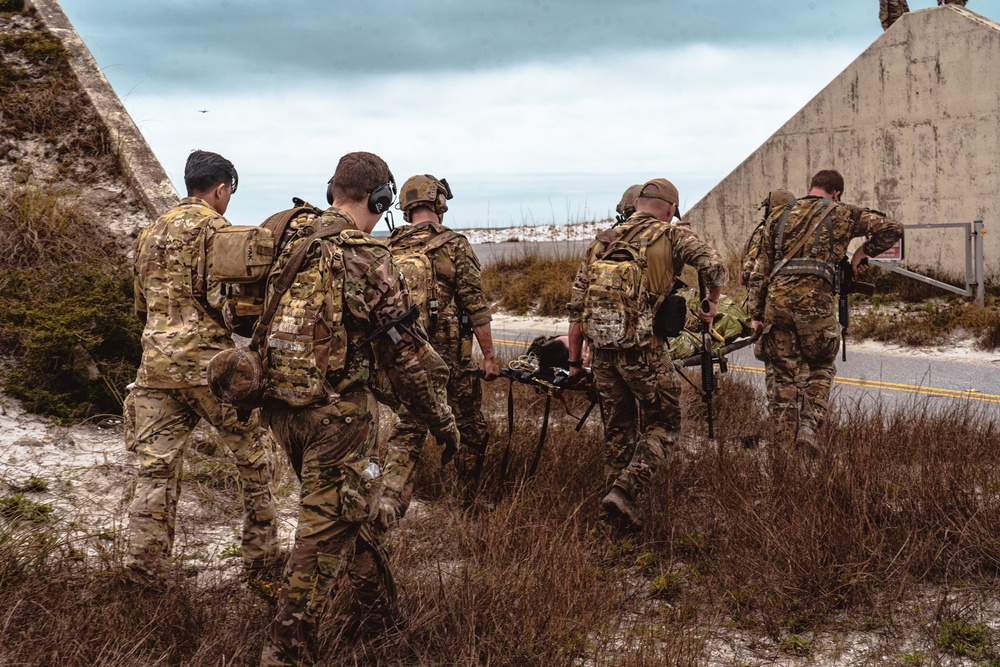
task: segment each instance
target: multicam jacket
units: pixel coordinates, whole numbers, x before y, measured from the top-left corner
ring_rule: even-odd
[[[370,355],[373,350],[381,366],[386,369],[389,381],[397,397],[432,429],[445,426],[453,419],[446,401],[447,366],[426,342],[405,336],[395,343],[387,336],[380,336],[372,344],[362,343],[376,328],[405,314],[410,309],[410,299],[401,275],[388,250],[381,242],[359,230],[349,214],[337,208],[329,208],[321,216],[307,215],[296,219],[296,234],[284,247],[276,265],[278,271],[306,238],[318,230],[331,226],[343,227],[336,240],[324,239],[316,243],[316,249],[307,255],[289,291],[307,291],[316,289],[317,285],[305,285],[302,281],[318,275],[316,269],[325,245],[337,244],[343,252],[344,275],[342,284],[317,286],[323,291],[342,290],[342,299],[329,295],[326,303],[342,303],[342,312],[326,314],[339,323],[327,322],[331,329],[341,322],[346,330],[346,350],[330,350],[330,356],[345,355],[341,370],[327,378],[334,392],[342,395],[365,389],[371,376]],[[418,327],[417,336],[424,335]]]
[[[818,275],[771,275],[780,254],[777,247],[781,209],[775,209],[768,218],[757,263],[749,279],[748,311],[753,319],[763,321],[766,303],[794,303],[800,308],[815,308],[817,313],[832,310],[834,287],[828,280]],[[862,248],[867,255],[876,256],[890,247],[904,234],[902,225],[879,212],[844,203],[836,202],[831,205],[829,223],[820,224],[817,243],[811,239],[796,253],[797,257],[814,256],[816,260],[836,265],[845,256],[849,242],[855,237],[868,237]],[[787,216],[781,251],[786,252],[792,250],[802,237],[813,228],[824,204],[824,199],[816,196],[808,196],[798,200]]]
[[[480,262],[466,237],[457,233],[452,239],[433,251],[437,282],[437,296],[443,305],[441,317],[456,317],[462,310],[469,315],[473,327],[492,322],[491,312],[482,285]],[[439,234],[450,230],[444,225],[428,222],[396,228],[388,238],[387,243],[395,253],[425,246],[430,240]]]
[[[571,300],[568,305],[570,322],[582,322],[585,298],[588,287],[588,267],[611,242],[625,236],[638,225],[660,225],[665,230],[647,249],[647,276],[650,294],[657,295],[668,294],[673,288],[675,279],[686,264],[694,267],[705,282],[708,289],[721,288],[728,281],[728,271],[717,252],[705,243],[689,228],[662,222],[647,212],[639,211],[634,214],[624,223],[599,233],[588,249],[574,280],[571,293]]]
[[[145,323],[142,338],[143,353],[136,380],[138,387],[169,388],[189,387],[208,384],[205,373],[209,361],[218,351],[233,347],[233,342],[225,326],[221,312],[224,300],[221,282],[210,279],[213,235],[215,231],[231,224],[205,201],[194,197],[187,197],[153,224],[143,229],[136,242],[134,266],[134,311]]]

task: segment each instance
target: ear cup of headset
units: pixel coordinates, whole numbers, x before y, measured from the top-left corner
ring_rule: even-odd
[[[380,186],[370,193],[368,200],[368,207],[370,212],[380,215],[388,210],[394,201],[397,190],[394,178],[390,171],[388,181]]]
[[[328,186],[326,192],[326,196],[328,204],[332,205],[334,200],[333,183],[332,185],[333,177],[328,181]]]
[[[390,183],[385,183],[377,188],[369,195],[368,202],[368,208],[371,213],[378,214],[384,213],[392,205],[394,198],[394,193]]]

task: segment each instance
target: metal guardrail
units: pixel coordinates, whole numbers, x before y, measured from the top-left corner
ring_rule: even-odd
[[[980,305],[984,305],[985,294],[984,275],[984,243],[982,238],[985,233],[983,220],[979,218],[972,222],[929,224],[905,225],[904,230],[918,229],[961,228],[965,229],[966,284],[964,289],[896,266],[890,263],[873,259],[869,260],[869,264],[937,287],[967,297],[974,297]]]

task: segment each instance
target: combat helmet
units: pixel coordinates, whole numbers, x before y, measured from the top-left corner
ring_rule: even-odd
[[[620,223],[625,221],[635,213],[635,201],[639,194],[642,188],[642,184],[634,184],[624,192],[620,202],[616,208],[617,215],[616,220]]]
[[[403,212],[404,221],[410,222],[410,211],[417,206],[426,206],[440,216],[448,210],[447,201],[454,197],[446,179],[439,179],[429,174],[411,176],[400,189],[399,198],[399,207]]]
[[[772,211],[779,210],[795,199],[794,193],[786,189],[779,189],[770,192],[767,198],[762,201],[758,209],[764,209],[764,217],[765,221]]]

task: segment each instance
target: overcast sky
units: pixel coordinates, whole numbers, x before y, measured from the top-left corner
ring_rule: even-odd
[[[694,204],[879,37],[878,0],[446,0],[419,2],[392,0],[161,0],[60,0],[63,7],[182,195],[185,156],[194,148],[218,151],[234,161],[241,184],[226,216],[236,224],[256,224],[297,196],[325,205],[325,185],[342,153],[367,149],[384,157],[400,183],[415,172],[447,177],[455,193],[446,222],[458,228],[572,221],[608,217],[628,185],[662,175],[680,188],[682,211]],[[1000,19],[997,0],[970,0],[969,9]],[[936,0],[909,0],[911,11],[936,5]]]

